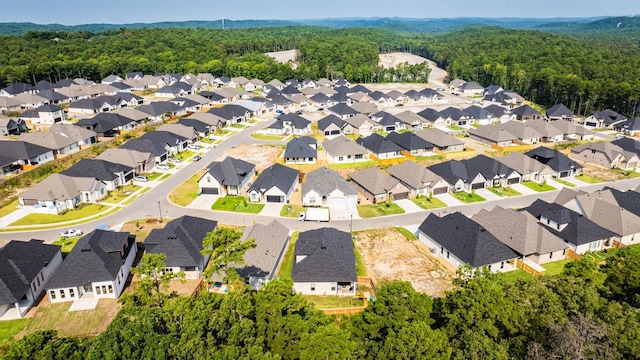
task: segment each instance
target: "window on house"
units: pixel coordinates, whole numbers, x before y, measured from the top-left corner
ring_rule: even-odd
[[[596,150],[592,149],[591,152],[593,154],[597,153],[596,152]]]
[[[40,274],[40,280],[44,281],[44,276],[42,272]]]
[[[553,259],[553,252],[550,252],[549,257],[549,259]]]
[[[504,267],[505,263],[503,262],[501,262],[501,264],[500,269],[504,269]]]
[[[102,289],[103,294],[106,294],[107,292],[107,290],[106,285],[105,287],[103,284]]]
[[[51,290],[53,291],[50,291],[50,296],[52,300],[55,300],[56,299],[56,295],[55,291]]]
[[[113,287],[112,285],[108,285],[108,291],[111,295],[113,292]]]
[[[447,253],[446,257],[449,258],[450,258],[450,253],[448,250]]]
[[[63,299],[64,299],[66,295],[64,290],[60,290],[60,298]]]
[[[310,286],[310,291],[315,291],[316,289],[316,285],[315,283],[311,283]]]
[[[343,156],[339,156],[338,159],[338,161],[343,161],[344,157]]]
[[[331,283],[331,291],[336,291],[336,283]]]
[[[361,159],[363,158],[363,154],[356,154],[355,157],[355,159]]]
[[[441,248],[441,254],[445,253],[444,252],[444,248],[442,246]]]
[[[309,203],[314,204],[316,203],[316,201],[315,197],[310,197],[309,199]]]
[[[492,265],[488,265],[488,270],[491,270]]]
[[[36,284],[34,283],[32,283],[32,288],[33,292],[36,292]]]
[[[210,183],[211,181],[211,177],[208,176],[207,178],[207,182]]]
[[[563,249],[562,255],[565,256],[566,254],[566,249]]]
[[[74,289],[69,289],[69,295],[72,299],[73,297],[74,299],[75,295]]]
[[[98,286],[96,286],[95,289],[96,291],[94,292],[98,295],[102,294],[101,293],[100,287]]]

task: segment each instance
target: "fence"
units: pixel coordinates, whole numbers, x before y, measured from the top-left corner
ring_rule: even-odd
[[[582,255],[576,253],[574,250],[568,249],[566,255],[567,258],[571,259],[580,260],[582,257]]]
[[[394,165],[403,162],[407,160],[415,160],[415,157],[410,155],[411,156],[405,156],[396,158],[384,159],[380,159],[374,155],[370,153],[370,158],[375,161],[379,164],[382,165]]]
[[[526,144],[520,145],[502,147],[494,143],[491,147],[496,150],[504,153],[519,152],[525,152],[531,150],[534,146]]]
[[[539,276],[540,274],[541,273],[532,267],[526,264],[522,261],[518,259],[517,261],[516,259],[516,267],[523,270],[524,271],[533,276]]]

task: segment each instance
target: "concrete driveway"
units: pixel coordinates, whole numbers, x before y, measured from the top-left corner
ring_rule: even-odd
[[[404,210],[405,210],[405,213],[412,213],[424,211],[424,209],[423,209],[418,206],[412,201],[408,199],[402,199],[398,200],[393,201],[398,205]]]
[[[453,206],[458,206],[463,204],[463,203],[455,198],[451,195],[447,193],[448,194],[441,194],[435,195],[433,196],[445,203],[448,207]]]
[[[492,200],[496,200],[501,199],[501,197],[487,189],[476,189],[475,191],[477,195],[478,195],[486,199],[487,201]]]
[[[357,219],[361,219],[355,206],[344,205],[340,206],[329,206],[331,220],[342,220]]]
[[[280,214],[284,205],[287,205],[283,203],[267,202],[264,207],[262,211],[259,213],[262,215],[268,215],[274,217],[280,217]]]
[[[533,190],[522,184],[512,184],[510,185],[512,189],[519,192],[523,195],[527,195],[536,193],[537,192]]]

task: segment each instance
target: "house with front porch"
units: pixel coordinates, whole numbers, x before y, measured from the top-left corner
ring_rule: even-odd
[[[578,163],[559,151],[541,146],[524,153],[528,156],[550,167],[554,170],[554,177],[557,178],[572,177],[581,173],[583,166]]]
[[[322,167],[308,173],[305,177],[305,182],[301,184],[302,200],[303,206],[328,206],[337,205],[344,206],[346,205],[356,207],[358,192],[354,185],[347,181],[337,172],[326,167]]]
[[[331,114],[317,121],[318,130],[323,134],[326,139],[331,139],[339,135],[347,135],[356,133],[356,130],[353,125],[340,118],[335,115]]]
[[[10,241],[0,249],[0,281],[3,285],[0,289],[0,320],[9,320],[22,318],[41,295],[52,275],[62,262],[60,247],[46,243],[42,240],[33,239],[29,241],[20,241],[14,240]]]
[[[24,192],[19,195],[19,201],[21,206],[32,206],[34,212],[40,213],[57,214],[68,210],[72,210],[82,203],[95,203],[107,196],[107,191],[105,183],[93,177],[74,177],[58,173],[54,173]]]
[[[295,293],[307,295],[329,295],[352,296],[356,295],[356,286],[357,280],[356,265],[353,241],[350,233],[331,228],[324,227],[317,229],[301,232],[295,245],[291,277],[294,283],[293,288]]]
[[[99,298],[117,299],[123,291],[137,252],[137,247],[134,235],[127,232],[120,232],[101,230],[96,229],[78,240],[76,244],[52,276],[46,287],[46,293],[51,304],[88,298]]]
[[[98,159],[82,159],[69,168],[61,172],[61,174],[73,177],[90,177],[104,182],[107,190],[111,191],[115,190],[119,187],[127,184],[127,182],[131,181],[135,175],[135,168],[130,166]]]
[[[209,194],[225,196],[228,195],[236,196],[245,194],[248,185],[256,172],[255,165],[243,160],[231,157],[227,157],[221,161],[215,161],[209,164],[206,171],[198,181],[199,191],[202,194]]]
[[[263,170],[255,181],[250,187],[247,192],[249,201],[259,203],[289,203],[291,197],[299,181],[299,171],[277,163]]]

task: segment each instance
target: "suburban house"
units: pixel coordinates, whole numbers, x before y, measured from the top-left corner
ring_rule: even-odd
[[[143,153],[149,153],[154,156],[154,160],[152,165],[147,167],[150,171],[155,165],[163,162],[169,158],[174,153],[169,153],[167,145],[163,143],[154,141],[148,138],[146,139],[139,138],[137,139],[131,139],[121,145],[119,149],[129,150],[138,152]]]
[[[440,116],[444,119],[446,126],[457,126],[461,127],[475,124],[475,118],[464,110],[459,108],[452,107],[448,107],[438,112]]]
[[[404,129],[408,127],[406,123],[395,116],[385,111],[381,111],[371,115],[370,118],[376,122],[382,129],[383,131],[390,132],[398,131]]]
[[[177,104],[173,102],[165,101],[155,101],[148,104],[140,105],[136,109],[146,114],[149,120],[154,121],[162,121],[169,118],[177,116],[182,116],[187,114],[187,112],[184,108]]]
[[[606,188],[613,196],[617,202],[619,206],[635,214],[636,215],[640,216],[640,193],[638,187],[634,190],[622,191],[612,188],[606,187]]]
[[[581,173],[583,167],[575,161],[571,159],[561,152],[544,147],[541,146],[531,150],[524,154],[550,167],[554,170],[554,177],[557,178],[572,177],[580,173]]]
[[[53,273],[62,262],[60,247],[53,245],[45,244],[43,240],[33,240],[27,241],[12,240],[0,249],[0,282],[2,286],[0,290],[0,320],[11,320],[23,317],[39,297]]]
[[[617,235],[615,240],[625,245],[630,245],[640,242],[640,217],[632,212],[620,206],[620,205],[610,189],[604,189],[591,193],[579,194],[572,199],[566,202],[564,206],[585,216],[607,230],[611,231]]]
[[[97,114],[102,113],[109,112],[115,110],[117,107],[113,98],[108,96],[104,96],[99,98],[91,98],[81,99],[71,103],[67,110],[70,118],[74,117],[83,118],[91,117]]]
[[[81,127],[75,126],[72,124],[65,124],[59,123],[53,125],[49,128],[49,132],[56,133],[74,140],[81,149],[85,146],[89,146],[97,142],[97,134],[95,132]]]
[[[481,189],[489,187],[505,187],[512,184],[521,182],[521,175],[515,170],[501,163],[495,159],[483,155],[479,155],[469,159],[459,161],[453,160],[433,165],[428,168],[453,186],[453,191],[460,191],[471,192],[476,189]]]
[[[358,193],[354,185],[344,179],[338,172],[329,169],[325,167],[321,167],[308,173],[305,177],[305,182],[301,184],[302,200],[303,206],[356,206]]]
[[[267,127],[267,131],[269,134],[282,135],[287,134],[302,135],[306,135],[312,131],[311,126],[311,122],[303,117],[297,114],[293,113],[279,115],[274,123]]]
[[[294,292],[309,295],[333,295],[354,296],[356,292],[357,274],[353,241],[350,233],[327,227],[300,233],[294,249],[294,256],[291,276],[294,282]]]
[[[625,124],[628,118],[610,109],[606,109],[599,112],[592,112],[591,115],[584,119],[583,122],[584,126],[588,128],[611,129],[615,130],[618,129],[623,129]]]
[[[627,151],[616,145],[609,142],[599,141],[601,142],[593,142],[585,143],[571,149],[570,157],[584,163],[591,164],[606,168],[619,168],[625,170],[633,170],[640,165],[640,160],[638,156],[635,152]]]
[[[366,137],[360,137],[356,139],[356,143],[357,143],[366,149],[376,157],[379,159],[385,159],[401,157],[402,155],[403,148],[401,147],[391,140],[376,133],[372,133],[372,134]]]
[[[367,150],[354,141],[342,135],[335,138],[326,140],[323,143],[323,148],[329,160],[333,163],[347,163],[367,161],[369,160],[369,154]]]
[[[485,109],[481,107],[476,105],[472,105],[463,110],[475,119],[475,124],[482,125],[487,125],[499,122],[499,119],[491,113]]]
[[[410,190],[409,197],[428,196],[441,194],[445,194],[449,192],[449,184],[439,176],[427,169],[427,168],[412,161],[406,161],[393,166],[387,169],[387,172],[400,181],[405,186]]]
[[[60,122],[60,121],[64,120],[64,114],[60,107],[54,105],[46,104],[31,110],[28,110],[20,114],[19,118],[25,121],[27,125],[31,125],[38,128]]]
[[[207,129],[206,131],[198,130],[201,131],[200,137],[203,137],[208,134],[216,132],[222,129],[227,125],[227,121],[221,117],[210,113],[196,112],[188,117],[182,119],[177,123],[182,123],[193,126],[197,129],[199,127],[192,125],[192,121],[197,121],[205,124],[203,125]]]
[[[497,124],[495,125],[483,125],[476,128],[471,128],[467,130],[470,139],[489,145],[495,145],[501,147],[506,147],[514,145],[514,141],[518,140],[518,137],[505,129],[501,125],[503,124]]]
[[[441,217],[432,213],[419,225],[419,239],[428,246],[434,255],[444,257],[448,262],[457,267],[468,265],[473,269],[484,267],[495,273],[516,270],[515,263],[519,255],[481,225],[459,212],[454,212]]]
[[[114,149],[107,149],[95,159],[104,160],[113,163],[125,165],[133,168],[135,174],[139,174],[151,171],[155,165],[155,155],[151,153],[121,148]]]
[[[18,120],[1,115],[0,116],[0,136],[17,135],[23,132],[29,131],[24,121],[25,120],[18,119]]]
[[[81,159],[69,168],[59,173],[76,178],[86,177],[94,178],[105,183],[106,188],[108,191],[112,191],[132,180],[135,175],[135,168],[130,166],[99,159]]]
[[[484,92],[484,87],[475,82],[472,81],[468,82],[459,87],[462,94],[467,95],[482,95]]]
[[[256,247],[249,249],[243,256],[245,264],[234,267],[239,276],[255,290],[259,290],[276,276],[277,269],[283,258],[289,242],[289,229],[276,220],[274,220],[265,225],[261,224],[254,224],[244,229],[241,241],[246,241],[250,239],[254,239]]]
[[[203,239],[206,237],[207,233],[215,230],[217,226],[216,221],[186,215],[169,221],[163,229],[153,229],[145,240],[144,245],[147,254],[163,254],[166,256],[165,261],[165,272],[184,272],[186,279],[199,279],[207,265],[209,257],[201,254],[203,247]]]
[[[529,122],[511,121],[503,124],[499,124],[500,128],[505,130],[513,135],[517,137],[517,142],[525,144],[536,144],[542,140],[543,134],[533,127],[529,125]]]
[[[327,109],[327,111],[331,114],[333,114],[340,118],[344,120],[350,117],[352,117],[359,113],[358,112],[345,103],[339,103]]]
[[[534,216],[526,212],[519,212],[512,209],[506,209],[499,206],[496,206],[489,211],[484,208],[470,218],[479,224],[510,248],[520,255],[521,260],[528,265],[545,263],[565,259],[566,255],[566,251],[570,246],[543,227]]]
[[[362,114],[358,114],[354,116],[344,120],[347,124],[351,125],[354,129],[354,133],[364,137],[368,136],[372,133],[377,130],[381,130],[381,126],[374,121]]]
[[[611,143],[627,151],[632,152],[640,156],[640,141],[631,138],[625,137],[623,137],[612,141]]]
[[[356,133],[356,129],[350,124],[346,122],[340,118],[334,115],[329,115],[317,121],[318,130],[326,137],[324,138],[330,139],[342,134],[343,135]]]
[[[417,113],[417,114],[427,121],[422,127],[443,128],[447,126],[446,119],[442,116],[438,110],[431,108],[427,108]]]
[[[364,102],[360,101],[362,102],[357,102],[350,105],[352,109],[358,112],[358,113],[368,117],[368,116],[379,111],[377,106],[375,104],[368,102]]]
[[[511,112],[512,111],[504,107],[496,104],[492,104],[483,108],[494,116],[492,117],[499,119],[499,123],[504,123],[509,121],[516,120],[516,115]]]
[[[567,108],[564,104],[556,104],[547,109],[546,110],[546,118],[550,121],[564,120],[568,121],[573,122],[575,118],[575,116],[571,110]]]
[[[98,137],[112,137],[121,134],[122,131],[132,130],[137,127],[136,121],[116,113],[102,113],[91,118],[87,118],[77,121],[74,125],[96,132]]]
[[[290,198],[294,191],[298,183],[300,173],[296,170],[277,163],[263,170],[247,192],[250,201],[262,203],[266,202],[285,203],[289,203]]]
[[[211,194],[224,196],[229,195],[237,196],[244,193],[250,181],[255,174],[255,165],[240,159],[230,157],[226,157],[224,160],[210,163],[204,175],[198,180],[199,190],[200,194]]]
[[[317,141],[315,138],[308,136],[295,137],[287,143],[285,148],[284,155],[285,164],[315,164],[317,159]]]
[[[169,131],[153,130],[155,131],[150,131],[141,136],[137,139],[131,139],[134,140],[149,140],[155,143],[164,146],[170,156],[186,150],[189,142],[189,139],[185,137]],[[131,140],[122,145],[124,146],[131,141]]]
[[[406,110],[400,113],[396,114],[395,113],[395,117],[405,124],[402,128],[410,129],[415,131],[419,131],[424,127],[429,125],[429,122],[416,113],[410,110]]]
[[[409,197],[410,190],[397,179],[376,167],[370,167],[366,169],[353,172],[349,174],[351,181],[367,200],[375,204],[402,199]]]
[[[95,230],[80,238],[76,244],[53,275],[46,287],[49,301],[55,303],[88,298],[106,298],[117,299],[122,292],[129,276],[130,270],[137,253],[137,246],[135,240],[135,236],[126,232],[120,232],[100,230]]]
[[[526,125],[531,127],[537,131],[541,134],[540,140],[543,142],[556,142],[563,141],[565,137],[565,133],[555,126],[555,122],[551,122],[546,120],[540,119],[533,120],[527,121]]]
[[[532,215],[552,233],[566,242],[575,253],[582,254],[589,252],[599,251],[612,245],[611,239],[616,236],[613,232],[602,227],[586,217],[559,204],[553,203],[548,203],[542,200],[538,199],[529,206],[522,209]]]
[[[464,151],[464,143],[459,139],[451,135],[446,132],[439,129],[433,128],[425,129],[418,132],[415,134],[434,145],[435,149],[442,152],[455,152]]]
[[[421,137],[412,132],[408,132],[402,133],[392,132],[387,135],[386,138],[392,141],[397,145],[401,147],[406,153],[412,156],[430,156],[434,155],[434,145],[425,140]]]
[[[52,150],[39,145],[22,141],[6,141],[0,140],[0,154],[12,161],[13,167],[19,167],[23,168],[28,167],[31,165],[39,165],[54,160],[54,154]]]
[[[543,118],[542,114],[530,106],[528,105],[523,105],[512,110],[512,113],[516,115],[516,119],[524,122],[531,120],[539,120]]]
[[[233,104],[229,104],[221,107],[216,107],[212,108],[207,112],[216,115],[224,119],[229,123],[238,124],[236,123],[246,122],[251,117],[251,113],[248,109],[241,106]]]
[[[623,128],[625,134],[632,136],[636,136],[640,134],[640,117],[637,117],[637,116],[630,119],[626,122],[624,123]]]
[[[570,121],[566,120],[557,120],[552,122],[552,125],[561,131],[564,135],[564,140],[594,140],[594,132],[582,126]]]
[[[533,182],[541,183],[552,178],[554,174],[554,170],[550,167],[528,156],[518,152],[512,152],[508,154],[497,158],[496,160],[509,167],[517,171],[522,177],[522,181],[535,181]]]
[[[107,195],[107,191],[105,183],[92,177],[74,177],[58,173],[54,173],[24,192],[19,195],[19,199],[21,206],[32,206],[34,212],[43,213],[58,214],[65,211],[75,209],[80,203],[96,203]]]
[[[21,141],[38,145],[49,149],[53,152],[55,157],[61,157],[80,150],[78,143],[76,140],[55,132],[47,131],[41,132],[32,132],[20,134],[19,139]]]

